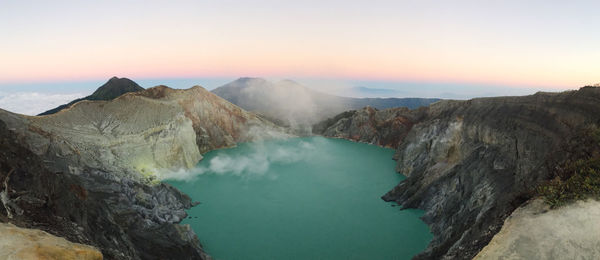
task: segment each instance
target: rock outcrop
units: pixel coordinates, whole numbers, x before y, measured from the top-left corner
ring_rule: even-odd
[[[579,201],[561,208],[550,210],[547,204],[538,199],[531,202],[517,209],[506,220],[501,230],[475,258],[476,260],[495,259],[600,259],[600,202],[593,200]]]
[[[414,258],[419,259],[469,259],[475,256],[501,228],[506,218],[518,207],[534,195],[534,189],[541,183],[554,177],[551,169],[566,157],[572,140],[581,129],[593,125],[600,124],[600,88],[585,87],[577,91],[558,93],[539,93],[530,96],[514,97],[483,98],[464,101],[439,101],[420,111],[382,110],[368,116],[368,110],[344,114],[334,122],[327,123],[317,132],[325,135],[363,141],[381,145],[396,146],[397,170],[408,178],[384,196],[385,200],[398,202],[405,208],[417,208],[425,210],[424,221],[430,225],[434,238],[426,250]],[[385,131],[363,129],[377,129],[380,122],[392,122],[397,119],[411,122],[373,139]],[[391,143],[381,143],[389,135],[402,138],[390,138]],[[381,118],[377,120],[368,120],[364,118]]]
[[[100,251],[90,246],[70,242],[62,238],[54,236],[46,232],[40,230],[19,228],[13,225],[0,223],[0,259],[11,260],[37,260],[41,259],[70,260],[102,260],[103,257]]]
[[[202,157],[202,153],[219,148],[232,146],[237,143],[286,134],[278,127],[254,114],[247,112],[200,87],[177,91],[161,85],[147,90],[127,93],[109,101],[80,101],[55,114],[33,117],[20,115],[0,110],[0,198],[0,222],[9,222],[23,228],[37,228],[70,241],[93,246],[101,250],[106,259],[209,259],[201,247],[197,237],[188,225],[177,224],[187,216],[185,210],[195,205],[190,198],[169,185],[155,181],[157,170],[193,167]]]

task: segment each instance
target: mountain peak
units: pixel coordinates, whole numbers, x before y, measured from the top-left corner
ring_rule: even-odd
[[[89,96],[91,100],[110,100],[115,98],[123,94],[130,92],[135,92],[144,90],[143,88],[133,81],[127,78],[112,77],[104,84],[100,87],[90,96]]]
[[[45,115],[54,114],[80,101],[85,100],[111,100],[124,94],[130,92],[136,92],[145,90],[143,88],[133,81],[127,78],[119,78],[115,76],[109,79],[106,83],[101,86],[92,94],[86,97],[79,99],[74,100],[67,104],[62,105],[58,107],[47,111],[38,115]]]

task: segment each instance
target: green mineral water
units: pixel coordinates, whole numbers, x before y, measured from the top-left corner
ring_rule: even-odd
[[[402,210],[393,203],[384,202],[380,197],[405,178],[394,171],[393,150],[370,145],[320,137],[308,137],[240,144],[236,147],[209,152],[194,170],[173,178],[170,183],[201,203],[188,211],[189,216],[182,223],[191,225],[207,252],[216,259],[232,260],[243,259],[409,259],[424,249],[432,238],[429,228],[418,218],[424,213],[418,210]]]

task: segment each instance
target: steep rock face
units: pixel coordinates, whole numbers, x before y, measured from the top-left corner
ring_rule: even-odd
[[[134,175],[140,172],[152,177],[155,169],[191,168],[202,158],[201,153],[214,149],[232,146],[236,143],[260,138],[272,133],[277,133],[280,129],[253,114],[246,112],[200,87],[196,87],[186,90],[175,90],[164,86],[160,86],[139,92],[129,93],[110,101],[82,101],[56,114],[39,117],[27,117],[0,111],[0,119],[5,121],[19,136],[30,149],[45,159],[49,167],[57,171],[68,172],[78,174],[87,167],[113,173],[117,175]]]
[[[489,259],[600,259],[600,202],[594,200],[582,201],[556,209],[551,210],[542,200],[534,200],[516,210],[507,218],[501,230],[474,259]]]
[[[94,169],[86,169],[78,175],[49,171],[42,163],[43,159],[22,145],[17,135],[6,127],[4,122],[0,121],[0,222],[10,222],[20,227],[40,229],[73,242],[92,245],[101,250],[106,259],[206,259],[207,257],[202,250],[194,233],[189,227],[176,224],[186,216],[185,210],[193,205],[190,198],[166,184],[150,186],[125,178],[118,178],[113,174]]]
[[[96,249],[89,246],[73,243],[39,230],[19,228],[13,225],[0,223],[0,259],[13,260],[36,260],[40,259],[91,260],[99,260],[103,259],[102,254]]]
[[[559,161],[570,137],[583,127],[600,123],[600,88],[585,87],[577,91],[558,93],[539,93],[533,96],[486,98],[465,101],[440,101],[427,108],[423,117],[416,121],[402,142],[398,145],[395,157],[398,161],[397,171],[409,177],[382,198],[389,201],[396,201],[406,208],[420,208],[426,211],[423,220],[430,225],[434,238],[427,249],[415,258],[420,259],[469,259],[476,255],[500,229],[504,220],[516,208],[531,197],[533,189],[540,183],[553,177],[549,169]],[[405,130],[399,130],[393,135],[403,135]],[[358,128],[349,128],[348,131],[360,132]],[[326,135],[336,128],[323,131]],[[346,120],[357,120],[353,117]]]
[[[68,108],[74,104],[81,101],[86,100],[111,100],[122,95],[126,93],[131,92],[143,91],[144,89],[130,79],[113,77],[99,88],[95,92],[88,96],[78,99],[72,101],[67,104],[62,105],[58,107],[47,111],[38,115],[47,115],[54,114],[64,109]]]

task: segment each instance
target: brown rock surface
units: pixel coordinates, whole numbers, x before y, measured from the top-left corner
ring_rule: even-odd
[[[20,228],[10,224],[0,223],[0,259],[13,260],[37,260],[41,259],[54,260],[99,260],[103,259],[102,253],[95,248],[90,246],[70,242],[63,238],[57,237],[41,230]]]

